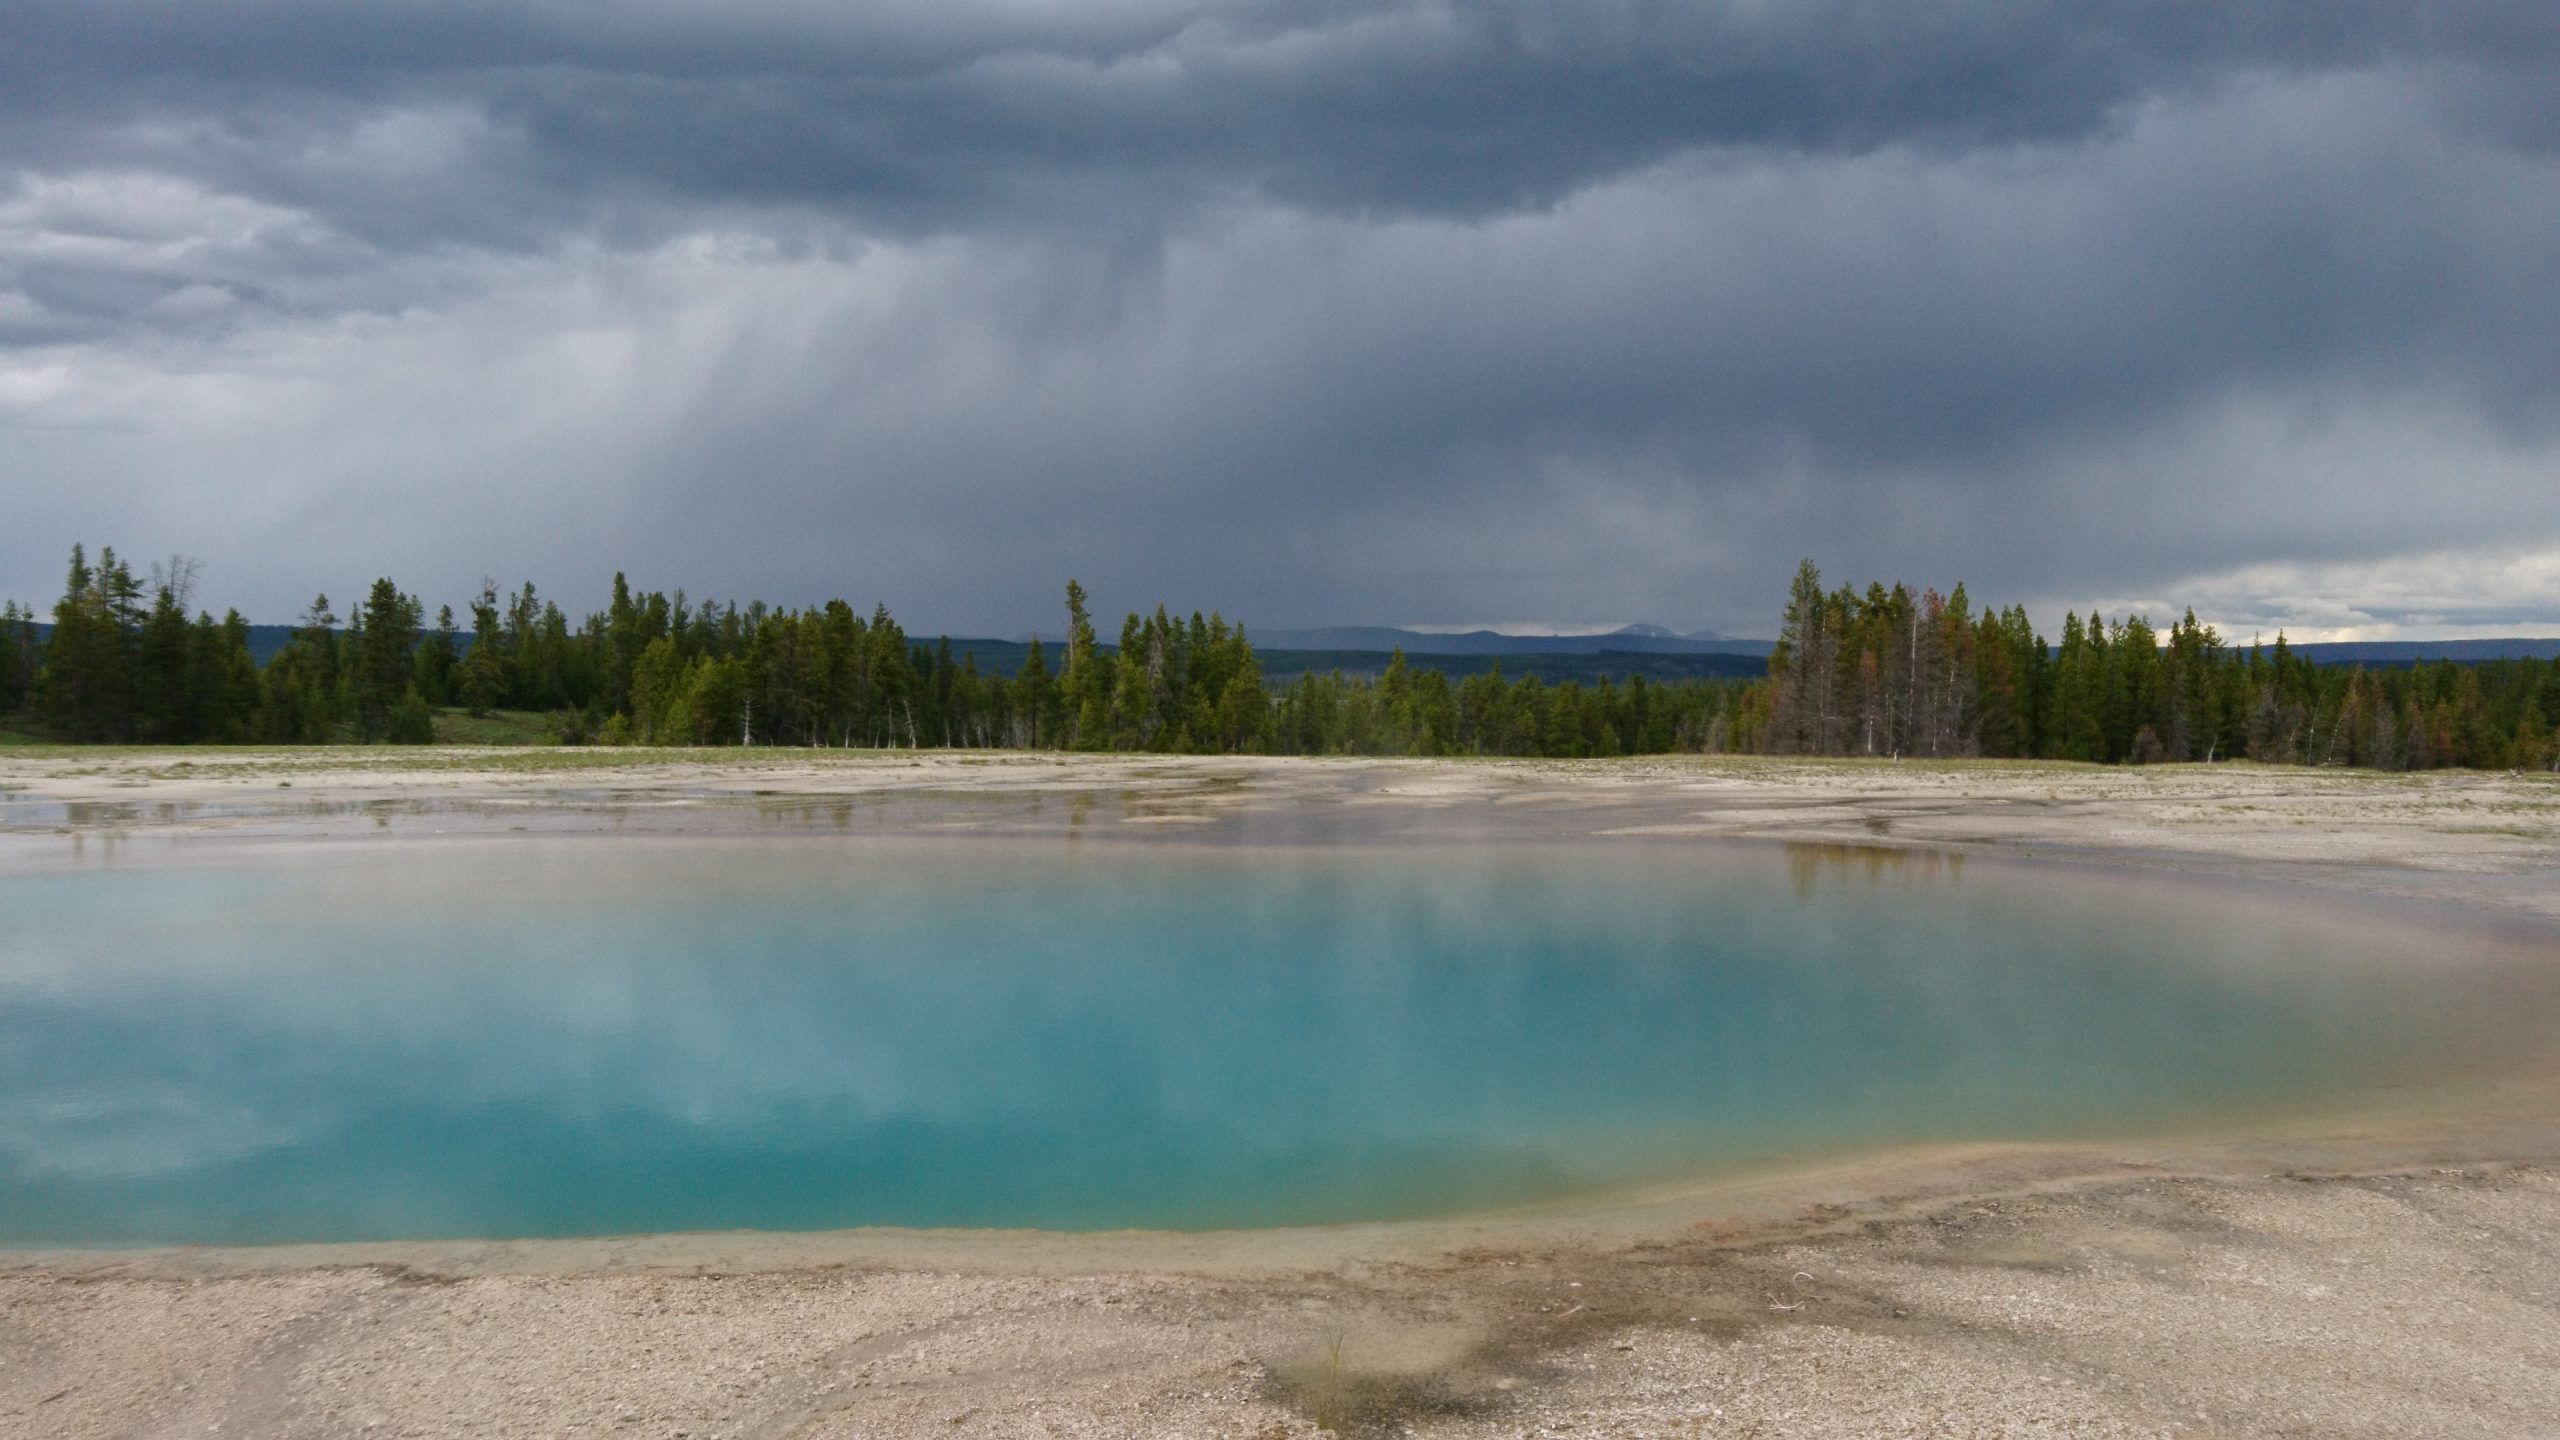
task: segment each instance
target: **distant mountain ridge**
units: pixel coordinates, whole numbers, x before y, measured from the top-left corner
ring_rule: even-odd
[[[1652,654],[1768,657],[1775,647],[1772,641],[1728,637],[1709,631],[1680,634],[1655,625],[1632,625],[1604,634],[1561,636],[1515,635],[1485,630],[1453,633],[1422,632],[1386,627],[1337,627],[1249,632],[1258,650],[1387,653],[1400,647],[1409,655],[1474,656]],[[2292,643],[2292,652],[2319,665],[2394,667],[2445,660],[2466,663],[2505,659],[2560,659],[2560,636],[2547,637]],[[2259,643],[2271,650],[2272,639]]]
[[[286,625],[249,625],[246,642],[252,661],[263,667],[298,633],[301,627]],[[53,629],[51,623],[37,622],[33,627],[38,645],[48,643]],[[467,643],[470,637],[466,634],[462,638]]]
[[[2322,665],[2404,666],[2417,663],[2447,660],[2464,663],[2505,659],[2560,659],[2560,637],[2537,638],[2288,643],[2290,651]],[[2272,640],[2260,642],[2263,649],[2272,650]]]
[[[1767,657],[1774,642],[1730,637],[1710,631],[1681,634],[1657,625],[1639,624],[1600,634],[1570,635],[1515,635],[1497,631],[1431,632],[1379,626],[1346,626],[1283,630],[1248,630],[1257,649],[1387,653],[1400,648],[1410,655],[1510,655],[1715,654]]]

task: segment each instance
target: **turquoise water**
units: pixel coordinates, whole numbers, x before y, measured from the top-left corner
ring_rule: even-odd
[[[1441,1214],[1824,1151],[1926,1139],[2084,1136],[2371,1097],[2379,1088],[2549,1052],[2555,1009],[2547,978],[2507,950],[2217,886],[2119,882],[2068,870],[1902,863],[1748,845],[1266,848],[788,841],[624,840],[413,842],[245,852],[225,863],[119,864],[0,876],[0,1244],[98,1244],[578,1235],[706,1228],[1250,1226]]]

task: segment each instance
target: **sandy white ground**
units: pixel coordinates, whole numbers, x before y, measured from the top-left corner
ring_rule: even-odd
[[[249,1251],[0,1255],[0,1435],[1290,1435],[1314,1431],[1435,1435],[2550,1435],[2560,1412],[2560,1182],[2552,1087],[2528,1076],[2455,1110],[2355,1117],[2321,1129],[2113,1145],[1922,1152],[1550,1211],[1423,1224],[1209,1236],[942,1235],[889,1232]],[[2508,775],[2375,776],[2223,766],[2149,770],[1676,760],[1574,764],[700,752],[0,752],[0,868],[45,867],[107,846],[188,854],[240,845],[374,843],[495,831],[715,833],[820,826],[940,833],[1323,840],[1337,834],[1589,836],[1642,845],[1730,835],[1941,856],[1994,854],[2266,877],[2468,913],[2538,942],[2560,918],[2560,780]]]

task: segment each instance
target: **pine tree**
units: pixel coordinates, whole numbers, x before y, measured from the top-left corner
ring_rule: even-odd
[[[32,613],[11,600],[0,606],[0,717],[25,708],[33,697],[36,671],[37,647]]]
[[[147,743],[185,743],[202,738],[201,704],[193,691],[197,680],[193,631],[186,614],[187,591],[192,577],[192,565],[174,560],[165,574],[154,576],[152,604],[138,631],[135,642],[134,737]]]
[[[1021,748],[1054,748],[1062,738],[1055,690],[1040,640],[1035,635],[1028,644],[1026,657],[1014,683],[1012,745]]]
[[[2509,750],[2509,764],[2514,768],[2530,772],[2549,769],[2560,769],[2560,747],[2554,746],[2550,729],[2536,698],[2528,698],[2516,725],[2514,739]]]
[[[1067,723],[1066,743],[1070,749],[1102,749],[1109,743],[1110,721],[1096,639],[1087,608],[1087,594],[1078,582],[1070,578],[1065,595],[1069,618],[1068,649],[1060,684]]]
[[[1802,561],[1792,584],[1781,635],[1769,664],[1773,688],[1770,748],[1777,753],[1834,754],[1839,722],[1838,693],[1839,640],[1829,597],[1822,591],[1820,573],[1809,557]]]
[[[459,667],[458,692],[473,717],[483,716],[506,700],[508,687],[507,648],[494,581],[484,580],[480,594],[470,607],[473,617],[473,640]]]
[[[402,594],[388,577],[375,581],[359,613],[360,637],[352,668],[355,718],[359,735],[366,740],[387,738],[393,710],[415,691],[413,655],[418,645],[423,608],[417,599]]]
[[[2066,615],[2062,638],[2054,659],[2051,715],[2042,751],[2047,758],[2088,761],[2101,758],[2104,742],[2099,720],[2102,657],[2090,646],[2088,632],[2075,612]]]
[[[81,546],[74,544],[64,596],[55,609],[53,633],[46,647],[39,682],[47,719],[61,736],[73,741],[119,741],[133,737],[132,690],[135,666],[134,583],[110,547],[101,550],[98,566],[90,567]]]

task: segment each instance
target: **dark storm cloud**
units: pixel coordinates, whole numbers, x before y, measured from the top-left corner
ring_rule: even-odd
[[[926,327],[873,341],[932,384],[912,390],[881,374],[842,398],[873,480],[795,497],[852,528],[899,474],[977,478],[902,499],[959,549],[1019,519],[1027,564],[1086,512],[1121,517],[1129,548],[1173,534],[1145,563],[1211,593],[1264,558],[1360,615],[1449,595],[1524,616],[1575,595],[1582,620],[1681,611],[1680,574],[1750,566],[1767,594],[1803,550],[1880,570],[1995,577],[2000,593],[2087,601],[2131,568],[2223,569],[2281,549],[2304,559],[2531,532],[2551,471],[2483,460],[2469,445],[2546,443],[2560,338],[2560,265],[2536,237],[2560,231],[2560,175],[2510,157],[2475,155],[2410,132],[2409,100],[2343,81],[2151,118],[2102,153],[1950,167],[1894,156],[1835,166],[1647,172],[1549,213],[1478,225],[1269,220],[1183,246],[1143,289],[1147,304],[1037,319],[1072,282],[1055,271],[926,304],[922,314],[1024,339],[987,368],[953,368],[948,340]],[[805,473],[811,426],[747,425],[759,469]],[[755,415],[769,378],[751,365],[709,413]],[[2471,416],[2464,435],[2428,434],[2440,406]]]
[[[1172,594],[1274,622],[1648,619],[1755,629],[1796,555],[2042,601],[2152,601],[2183,580],[2253,621],[2284,607],[2342,626],[2457,613],[2560,616],[2540,562],[2474,554],[2560,550],[2560,262],[2560,12],[2543,3],[1611,3],[1595,0],[788,4],[35,3],[7,6],[0,86],[0,430],[17,442],[0,589],[39,594],[73,535],[208,551],[217,578],[295,543],[451,593],[486,571],[575,577],[618,564],[727,591],[883,594],[927,624],[1019,629],[1072,569],[1115,604]],[[2398,566],[2365,608],[2320,599],[2381,562]],[[266,615],[308,596],[300,575],[240,598]],[[2465,611],[2453,574],[2497,595]]]
[[[2523,135],[2548,124],[2548,66],[2560,27],[2532,0],[2413,5],[2373,0],[1904,5],[1847,0],[1714,4],[1520,0],[1454,5],[1398,0],[935,5],[204,4],[197,0],[45,0],[15,6],[0,78],[15,153],[55,165],[157,156],[194,162],[251,191],[315,208],[351,230],[382,238],[529,238],[475,205],[405,209],[351,175],[305,164],[311,139],[378,109],[456,107],[486,119],[467,159],[478,180],[535,195],[565,219],[567,196],[600,205],[634,187],[661,198],[827,205],[882,226],[1042,225],[1088,201],[1141,209],[1240,192],[1321,209],[1477,215],[1556,200],[1585,184],[1699,145],[1833,152],[1908,142],[1958,146],[2077,137],[2141,98],[2206,89],[2240,74],[2439,60],[2521,80],[2481,115]]]

